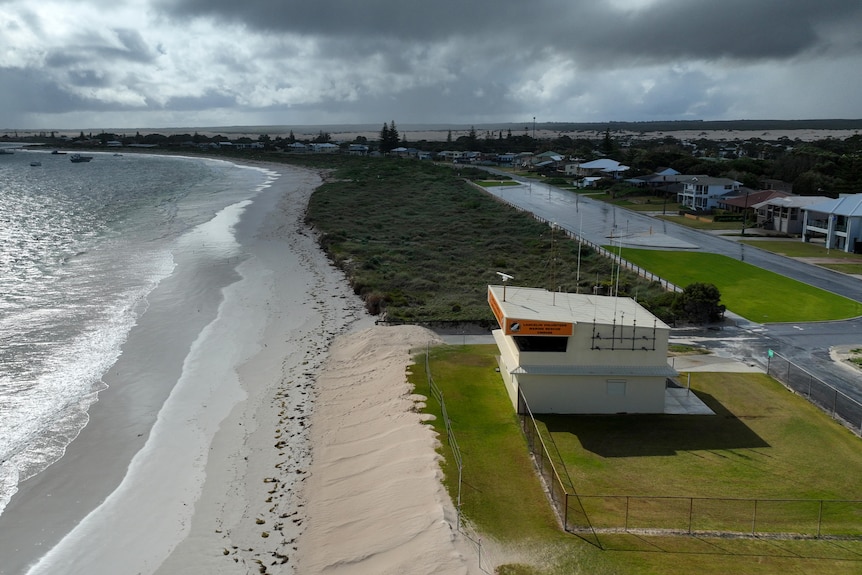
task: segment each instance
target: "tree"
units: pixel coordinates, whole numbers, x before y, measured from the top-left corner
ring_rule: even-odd
[[[604,154],[609,155],[613,154],[615,147],[614,141],[612,139],[610,133],[609,128],[606,129],[601,146],[601,150]]]
[[[696,282],[685,287],[682,293],[677,294],[671,307],[675,318],[685,322],[701,324],[718,321],[723,318],[726,307],[720,303],[720,293],[716,286],[712,284]]]
[[[382,153],[387,153],[399,146],[400,138],[394,120],[388,124],[384,123],[380,133],[380,141],[379,148]]]

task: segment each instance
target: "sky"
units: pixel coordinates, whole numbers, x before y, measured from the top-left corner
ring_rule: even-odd
[[[480,125],[498,123],[687,120],[862,118],[862,3],[858,0],[465,0],[75,0],[0,0],[0,130],[225,126],[396,124]]]

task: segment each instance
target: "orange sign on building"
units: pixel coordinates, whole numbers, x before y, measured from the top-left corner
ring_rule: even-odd
[[[551,336],[571,336],[573,333],[573,324],[570,322],[560,322],[540,320],[524,320],[505,317],[503,312],[493,293],[489,289],[488,298],[489,305],[498,323],[503,330],[505,335]]]
[[[554,336],[571,336],[573,333],[573,324],[569,322],[559,322],[536,320],[521,320],[513,318],[505,318],[504,331],[505,335],[531,335]]]

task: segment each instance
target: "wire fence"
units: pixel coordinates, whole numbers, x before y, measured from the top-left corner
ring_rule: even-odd
[[[862,500],[731,498],[687,497],[681,496],[595,495],[579,494],[567,473],[551,436],[542,432],[519,389],[519,420],[536,467],[545,484],[550,503],[558,514],[565,530],[603,549],[599,535],[603,533],[632,533],[650,535],[683,535],[702,536],[817,539],[822,538],[838,538],[857,539],[862,536]]]
[[[780,354],[770,351],[770,356],[767,363],[767,374],[784,384],[788,388],[804,396],[812,403],[818,406],[832,417],[850,429],[857,435],[862,436],[862,404],[836,388],[817,377]]]
[[[599,532],[618,532],[651,534],[710,535],[724,536],[729,535],[769,538],[820,539],[833,538],[862,538],[862,526],[858,520],[862,515],[862,501],[852,500],[763,499],[612,495],[581,495],[580,499],[594,520],[592,530]]]
[[[430,395],[436,399],[439,403],[448,441],[458,473],[458,481],[456,505],[456,523],[458,530],[473,546],[477,551],[479,568],[486,573],[492,573],[491,561],[488,552],[483,545],[481,537],[464,518],[462,514],[462,503],[461,499],[463,479],[463,462],[462,455],[455,436],[446,406],[443,393],[433,379],[430,368],[430,349],[426,346],[425,355],[425,371]]]

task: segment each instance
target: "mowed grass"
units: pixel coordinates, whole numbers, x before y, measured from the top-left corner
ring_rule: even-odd
[[[755,374],[693,374],[692,387],[718,414],[714,416],[582,416],[541,418],[581,494],[665,495],[862,499],[862,444],[852,434],[766,376]],[[462,513],[483,535],[485,557],[505,566],[497,571],[508,575],[617,574],[715,575],[735,572],[756,575],[798,573],[862,574],[862,540],[776,540],[599,534],[602,549],[560,529],[533,467],[513,409],[495,367],[495,345],[432,348],[430,362],[431,373],[442,392],[463,459]],[[426,411],[438,417],[431,423],[440,436],[446,487],[454,501],[458,492],[458,475],[436,400],[429,396]],[[424,354],[419,356],[410,376],[417,393],[429,395],[424,370]],[[838,510],[844,524],[862,525],[857,508]]]
[[[742,222],[717,222],[701,220],[675,215],[662,215],[657,218],[695,229],[702,230],[738,230],[742,233]]]
[[[849,263],[855,263],[862,264],[862,255],[850,253],[835,249],[827,250],[824,245],[810,242],[804,242],[798,240],[741,240],[742,243],[768,251],[789,257],[812,258],[825,258],[845,260]]]
[[[622,248],[623,258],[648,270],[681,287],[697,282],[712,283],[720,290],[722,303],[731,311],[750,320],[763,323],[770,322],[822,321],[852,318],[862,315],[862,304],[849,299],[719,254],[649,250]]]

